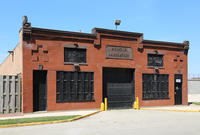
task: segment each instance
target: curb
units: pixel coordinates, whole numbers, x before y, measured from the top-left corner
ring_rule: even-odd
[[[200,110],[185,110],[171,109],[160,109],[146,108],[140,108],[140,110],[151,110],[164,111],[170,111],[183,112],[200,112]]]
[[[5,125],[0,125],[0,128],[17,127],[28,126],[37,125],[52,124],[60,123],[69,122],[75,121],[80,119],[85,118],[98,113],[102,111],[101,110],[99,111],[93,112],[85,115],[76,117],[72,119],[64,120],[52,121],[42,122],[28,123],[17,124]]]

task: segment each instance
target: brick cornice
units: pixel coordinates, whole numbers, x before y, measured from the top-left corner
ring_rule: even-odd
[[[114,30],[99,28],[94,28],[92,31],[93,34],[100,33],[108,34],[117,35],[129,37],[139,37],[143,36],[143,33],[130,32],[124,31]]]

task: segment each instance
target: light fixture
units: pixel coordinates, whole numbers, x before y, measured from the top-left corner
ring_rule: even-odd
[[[159,69],[160,68],[156,67],[154,69],[155,74],[159,74]]]
[[[77,62],[76,64],[74,64],[73,70],[76,71],[80,71],[80,66]]]
[[[43,70],[43,65],[41,64],[39,64],[38,67],[39,70]]]
[[[14,51],[12,50],[8,50],[8,52],[12,57],[12,63],[14,60]]]
[[[10,54],[14,54],[14,51],[10,50],[8,50],[9,55]]]
[[[116,28],[117,31],[117,26],[119,26],[121,22],[121,20],[115,20],[115,24]]]
[[[77,49],[79,45],[78,44],[78,43],[74,43],[74,45]]]

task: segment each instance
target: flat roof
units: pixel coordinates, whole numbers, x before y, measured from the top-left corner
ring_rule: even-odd
[[[143,33],[134,32],[130,32],[126,31],[116,30],[100,28],[94,28],[92,29],[92,33],[86,33],[78,32],[66,31],[60,30],[48,29],[44,28],[30,27],[30,28],[32,31],[32,33],[39,34],[46,34],[55,35],[66,36],[77,37],[84,38],[97,39],[97,33],[108,34],[116,35],[120,36],[135,37],[142,37],[143,39]],[[188,44],[184,43],[171,42],[165,41],[164,41],[146,40],[142,39],[141,43],[146,44],[162,45],[171,46],[177,46],[182,47],[188,45],[189,45],[189,41]]]

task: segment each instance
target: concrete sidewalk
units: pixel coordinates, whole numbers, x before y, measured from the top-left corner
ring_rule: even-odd
[[[0,116],[0,120],[11,119],[26,118],[44,117],[51,116],[60,116],[75,115],[87,115],[95,112],[99,110],[100,109],[91,109],[87,110],[76,110],[60,111],[54,111],[46,112],[47,111],[38,112],[31,113],[19,114],[21,113],[17,114],[1,115]]]
[[[200,112],[200,106],[199,105],[191,104],[189,105],[181,105],[167,106],[163,106],[149,107],[141,107],[141,110],[153,110],[168,111],[178,111],[193,112]]]

